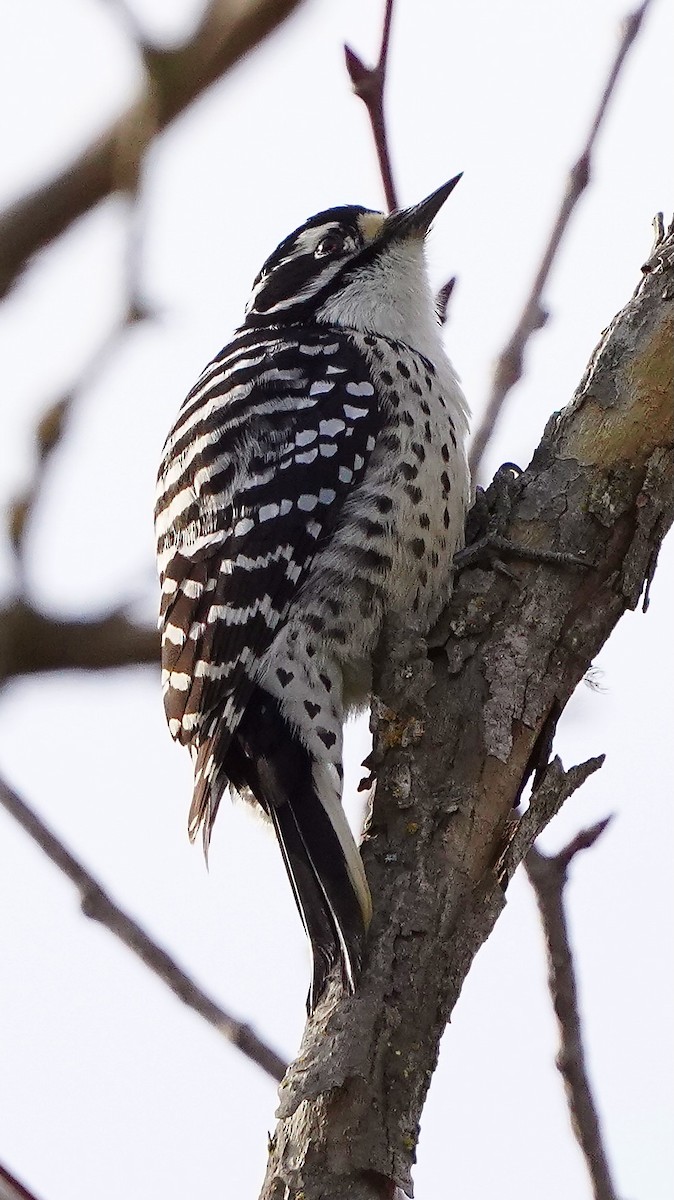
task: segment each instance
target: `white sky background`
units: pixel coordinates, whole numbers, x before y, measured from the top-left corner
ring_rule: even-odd
[[[277,242],[311,213],[338,203],[383,203],[365,112],[349,91],[340,47],[345,39],[367,58],[376,52],[381,4],[315,0],[164,135],[150,159],[142,193],[141,291],[162,319],[133,330],[78,405],[49,476],[30,542],[29,585],[35,602],[59,614],[93,614],[122,602],[149,619],[156,606],[151,523],[155,469],[164,436],[187,389],[239,320],[252,278]],[[0,812],[0,1157],[45,1200],[144,1200],[257,1195],[275,1106],[275,1086],[185,1009],[107,933],[80,917],[74,889]],[[0,769],[111,890],[218,1000],[290,1057],[301,1035],[309,971],[304,939],[274,841],[241,809],[222,806],[208,872],[184,833],[192,769],[165,729],[156,671],[144,668],[96,676],[72,675],[15,682],[0,699]],[[387,99],[392,152],[402,203],[413,203],[460,169],[465,177],[438,220],[429,251],[434,282],[458,273],[447,343],[476,414],[486,395],[490,366],[513,322],[541,251],[567,169],[579,151],[611,57],[625,0],[454,4],[398,0]],[[550,848],[609,811],[619,815],[597,848],[576,861],[568,894],[590,1061],[620,1195],[638,1200],[669,1200],[672,1175],[672,980],[671,803],[673,545],[670,538],[657,572],[649,614],[627,616],[599,658],[605,692],[580,688],[564,717],[554,747],[568,765],[605,750],[608,763],[569,803],[544,840]],[[584,1200],[590,1194],[554,1068],[555,1036],[536,915],[526,882],[517,876],[498,927],[474,966],[448,1031],[422,1125],[415,1189],[420,1200],[454,1196],[466,1200]],[[529,349],[526,379],[514,392],[487,465],[528,460],[549,414],[569,400],[602,329],[631,294],[650,246],[653,212],[673,208],[674,172],[671,150],[673,5],[658,0],[627,65],[596,156],[593,185],[582,202],[546,296],[552,320]],[[73,0],[21,0],[3,12],[0,84],[0,204],[57,169],[132,99],[140,74],[117,5]],[[35,263],[0,311],[2,503],[29,480],[35,420],[87,362],[122,309],[125,203],[115,199],[101,206]],[[183,0],[129,0],[151,33],[179,38],[200,8]],[[5,546],[0,561],[2,589],[12,590],[11,560]]]

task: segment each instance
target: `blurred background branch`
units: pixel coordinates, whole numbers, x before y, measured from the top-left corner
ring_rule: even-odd
[[[177,50],[157,50],[145,44],[138,47],[147,71],[144,91],[135,103],[74,160],[63,171],[0,214],[0,296],[4,296],[32,255],[62,234],[78,218],[114,191],[134,191],[148,146],[159,133],[256,46],[297,8],[301,0],[211,0],[192,38]]]
[[[235,1019],[212,1000],[147,933],[141,926],[124,912],[107,894],[99,883],[5,781],[0,777],[0,803],[60,870],[79,889],[83,914],[108,929],[139,957],[146,967],[165,983],[181,1001],[214,1028],[243,1054],[278,1082],[283,1078],[286,1065],[280,1057],[257,1037],[248,1025]]]
[[[48,616],[18,600],[0,611],[0,680],[28,674],[74,669],[101,670],[137,664],[159,663],[159,638],[156,628],[139,626],[122,612],[114,612],[101,618],[89,620],[67,620]]]
[[[0,1200],[38,1200],[38,1198],[18,1181],[1,1163],[0,1165]]]

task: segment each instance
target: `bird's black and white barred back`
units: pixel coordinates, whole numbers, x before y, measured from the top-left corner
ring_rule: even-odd
[[[456,378],[442,349],[423,257],[423,235],[455,180],[416,208],[387,217],[355,207],[319,213],[280,245],[255,281],[244,324],[190,392],[165,445],[159,476],[156,523],[162,594],[161,618],[164,701],[170,730],[194,754],[195,786],[189,825],[192,837],[201,829],[207,846],[218,806],[228,783],[256,802],[271,818],[314,956],[309,1004],[316,1002],[333,962],[340,961],[344,981],[355,987],[372,907],[362,863],[342,810],[342,726],[349,709],[368,703],[371,659],[387,613],[410,617],[418,629],[429,628],[450,592],[453,555],[462,535],[469,484],[465,459],[466,409]]]

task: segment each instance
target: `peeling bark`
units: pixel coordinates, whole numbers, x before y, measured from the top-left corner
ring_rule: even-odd
[[[572,791],[602,762],[598,758],[564,773],[560,761],[541,762],[541,750],[549,746],[559,714],[626,608],[635,608],[652,575],[660,544],[674,517],[674,226],[660,243],[635,294],[602,337],[570,406],[550,419],[533,460],[518,481],[503,534],[525,547],[561,551],[587,560],[587,568],[509,560],[508,573],[478,566],[463,571],[442,622],[447,641],[431,663],[423,647],[390,656],[382,673],[373,714],[375,745],[372,762],[379,781],[363,854],[375,906],[367,966],[356,996],[343,996],[335,982],[307,1026],[299,1055],[280,1088],[279,1124],[272,1139],[262,1200],[369,1200],[412,1192],[411,1174],[422,1108],[438,1054],[439,1042],[474,957],[503,911],[507,882],[537,836]],[[537,770],[530,808],[521,816],[514,809],[525,778]]]

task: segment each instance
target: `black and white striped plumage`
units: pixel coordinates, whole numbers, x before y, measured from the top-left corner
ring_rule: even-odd
[[[159,473],[156,524],[162,595],[161,614],[163,681],[166,712],[172,736],[190,747],[195,763],[195,785],[188,829],[208,842],[222,794],[229,783],[262,808],[272,821],[314,957],[309,1006],[313,1007],[332,965],[339,960],[346,986],[355,987],[372,907],[362,864],[342,810],[342,727],[346,713],[368,702],[371,658],[386,614],[394,612],[425,630],[436,618],[451,588],[451,560],[461,538],[469,484],[465,458],[466,408],[454,374],[443,351],[424,264],[423,237],[456,179],[419,206],[387,217],[355,206],[319,213],[282,243],[256,279],[243,324],[230,344],[210,363],[185,401],[165,446]]]

